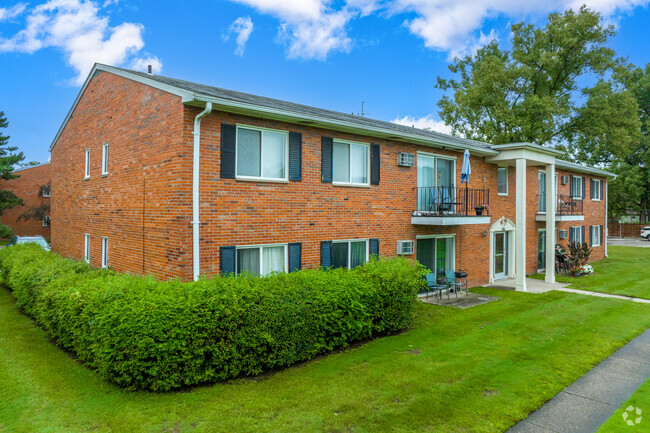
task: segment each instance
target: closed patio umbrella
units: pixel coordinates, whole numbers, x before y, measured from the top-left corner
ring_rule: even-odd
[[[461,175],[461,184],[466,183],[465,200],[465,215],[468,215],[468,187],[469,177],[471,174],[470,155],[469,150],[466,149],[464,153],[462,168]]]

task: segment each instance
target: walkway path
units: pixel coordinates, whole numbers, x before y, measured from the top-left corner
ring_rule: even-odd
[[[640,386],[650,377],[650,328],[634,339],[546,403],[539,409],[511,428],[508,432],[515,433],[591,433],[596,431],[632,394]]]

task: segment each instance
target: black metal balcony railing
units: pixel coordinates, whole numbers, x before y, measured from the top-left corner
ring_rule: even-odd
[[[569,195],[560,194],[556,196],[556,215],[583,215],[583,199],[575,199]],[[539,194],[539,202],[538,213],[546,213],[546,199],[545,194]]]
[[[417,195],[417,208],[414,215],[429,216],[464,216],[489,215],[489,190],[459,187],[416,187]]]

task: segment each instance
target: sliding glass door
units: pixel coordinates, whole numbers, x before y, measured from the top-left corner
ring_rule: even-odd
[[[426,267],[439,278],[445,278],[445,270],[455,270],[455,238],[449,236],[445,237],[427,238],[417,240],[417,261]]]
[[[417,154],[417,185],[418,189],[417,204],[417,210],[426,211],[436,211],[439,204],[446,203],[453,203],[455,192],[453,188],[455,184],[455,160],[442,158],[423,154]]]

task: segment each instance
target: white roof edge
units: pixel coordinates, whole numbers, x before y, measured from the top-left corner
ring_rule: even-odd
[[[550,147],[543,146],[535,143],[521,142],[519,143],[510,143],[497,145],[493,145],[492,148],[500,151],[503,150],[515,149],[526,148],[535,151],[549,154],[557,156],[565,154],[561,151]]]
[[[49,148],[50,152],[53,149],[61,134],[90,82],[97,72],[105,71],[158,89],[181,97],[184,100],[195,97],[192,93],[169,85],[134,74],[128,72],[121,69],[98,63],[95,63],[87,77],[79,92],[56,134]]]
[[[597,175],[608,178],[614,179],[618,178],[616,174],[603,170],[585,166],[580,164],[558,159],[556,157],[556,166],[570,170],[587,174],[592,174]]]
[[[18,169],[14,169],[12,172],[24,171],[25,170],[39,167],[50,164],[51,162],[49,161],[47,162],[41,163],[37,165],[30,166],[24,167]]]

